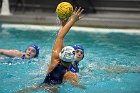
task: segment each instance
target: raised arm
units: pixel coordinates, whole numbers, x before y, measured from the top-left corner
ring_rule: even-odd
[[[73,13],[69,20],[66,24],[67,25],[62,26],[58,33],[55,44],[54,45],[52,53],[51,64],[49,68],[50,69],[53,69],[58,63],[60,61],[59,54],[63,47],[63,40],[65,36],[69,31],[70,29],[76,21],[80,19],[79,17],[83,10],[84,9],[79,8],[79,9],[76,8]],[[47,71],[49,72],[51,70]]]
[[[3,55],[10,57],[21,57],[22,55],[22,53],[20,51],[16,50],[10,50],[0,49],[0,54]]]
[[[79,17],[83,10],[84,9],[79,8],[77,11],[77,8],[76,8],[72,15],[70,19],[66,24],[66,25],[59,30],[58,35],[56,39],[56,41],[54,45],[52,56],[52,61],[53,63],[54,59],[58,59],[59,61],[59,54],[61,50],[63,47],[63,40],[65,36],[69,31],[70,29],[77,20],[79,20]]]

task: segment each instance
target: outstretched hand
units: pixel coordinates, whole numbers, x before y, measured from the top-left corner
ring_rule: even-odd
[[[77,21],[81,19],[82,18],[84,17],[80,17],[81,13],[85,10],[83,8],[82,10],[80,6],[77,10],[77,7],[76,7],[70,19],[70,20]]]
[[[82,10],[80,6],[78,10],[77,7],[76,7],[72,15],[71,14],[70,20],[77,21],[83,18],[84,17],[80,17],[81,13],[85,10],[83,8]],[[61,26],[65,26],[65,25],[69,19],[70,18],[65,19],[66,20],[59,18],[61,25]]]

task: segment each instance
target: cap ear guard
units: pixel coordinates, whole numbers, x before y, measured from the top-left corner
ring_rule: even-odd
[[[84,53],[84,48],[80,45],[79,44],[76,44],[72,47],[76,50],[79,49],[83,51]]]
[[[76,50],[79,49],[83,51],[83,57],[82,60],[84,57],[84,49],[82,45],[76,44],[72,47]]]
[[[74,48],[70,46],[65,46],[61,51],[59,54],[60,59],[63,61],[68,62],[72,62],[76,60],[76,57]]]
[[[38,57],[39,53],[39,49],[40,49],[37,45],[33,44],[32,47],[34,47],[36,51],[36,53],[35,57]]]

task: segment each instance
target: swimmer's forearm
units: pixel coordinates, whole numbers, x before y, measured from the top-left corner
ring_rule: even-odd
[[[80,83],[73,83],[74,86],[82,89],[86,89],[85,85],[84,85]]]
[[[23,89],[17,91],[14,93],[24,93],[31,92],[38,89],[39,89],[43,88],[36,85],[28,87],[27,87]]]
[[[75,22],[74,20],[72,20],[68,21],[68,22],[65,26],[61,28],[58,34],[58,36],[64,38],[64,37],[68,32]]]
[[[10,50],[8,50],[0,49],[0,54],[8,57],[13,57],[12,54],[11,52],[10,54]]]
[[[10,57],[20,57],[22,54],[17,50],[10,50],[0,49],[0,54]]]
[[[70,81],[73,86],[83,89],[86,89],[85,85],[79,82],[78,76],[76,74],[76,78],[72,79],[72,77]]]

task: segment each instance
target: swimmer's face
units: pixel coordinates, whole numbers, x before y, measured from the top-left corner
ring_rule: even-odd
[[[34,58],[36,54],[36,49],[32,47],[28,47],[30,48],[27,48],[25,53],[25,57],[28,59]]]
[[[76,61],[81,61],[82,60],[84,55],[82,50],[81,49],[77,49],[75,52],[76,56]]]

